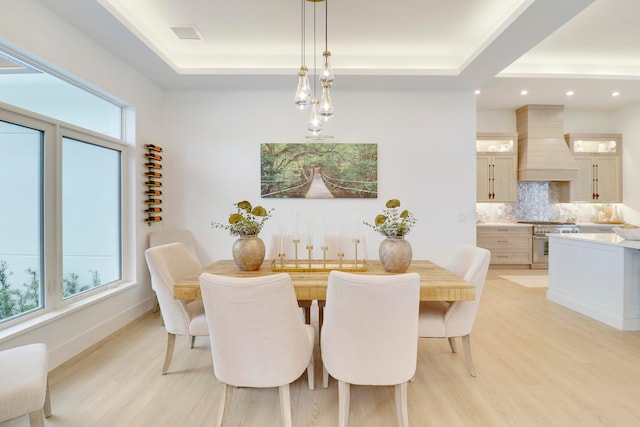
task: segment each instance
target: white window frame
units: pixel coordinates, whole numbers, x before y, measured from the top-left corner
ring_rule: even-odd
[[[21,327],[32,328],[35,324],[49,321],[58,315],[62,315],[126,288],[135,283],[131,278],[130,227],[129,189],[130,185],[129,168],[130,156],[129,152],[130,148],[124,141],[50,118],[0,102],[0,120],[35,129],[44,132],[43,184],[42,188],[43,212],[42,217],[44,269],[43,280],[44,308],[15,318],[0,324],[0,341],[6,337],[6,330],[13,332]],[[121,263],[121,279],[63,300],[62,239],[62,138],[67,137],[120,151],[121,155],[120,181],[121,189],[121,219],[121,241],[120,245]]]

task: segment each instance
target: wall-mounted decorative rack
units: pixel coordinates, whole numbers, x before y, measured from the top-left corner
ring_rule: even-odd
[[[162,212],[162,198],[161,200],[162,193],[161,188],[163,183],[159,180],[163,177],[161,172],[162,168],[162,156],[159,154],[163,151],[161,147],[151,144],[146,144],[145,147],[147,151],[144,155],[145,161],[144,166],[148,169],[144,174],[147,179],[145,182],[146,189],[145,194],[146,198],[145,203],[147,207],[144,211],[147,215],[145,221],[150,227],[152,223],[162,221],[162,216],[158,215]]]

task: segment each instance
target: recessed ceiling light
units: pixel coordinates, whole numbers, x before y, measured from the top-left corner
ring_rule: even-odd
[[[480,90],[475,90],[475,94],[478,95],[481,93]]]
[[[620,92],[619,91],[615,91],[613,92],[612,92],[611,96],[616,97],[620,95]]]
[[[572,96],[574,95],[574,91],[570,90],[566,92],[567,97],[568,96]]]
[[[180,40],[202,40],[203,38],[197,27],[193,26],[171,26],[170,28]]]
[[[519,93],[522,95],[526,95],[528,94],[528,90],[523,90]]]

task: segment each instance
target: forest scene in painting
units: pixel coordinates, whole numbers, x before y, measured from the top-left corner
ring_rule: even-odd
[[[302,143],[263,143],[261,147],[261,194],[263,198],[377,198],[377,144]]]

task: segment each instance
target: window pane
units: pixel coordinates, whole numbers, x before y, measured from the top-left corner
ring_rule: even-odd
[[[62,199],[63,253],[63,283],[64,299],[86,291],[121,279],[121,155],[119,151],[68,138],[63,138],[62,155]]]
[[[0,213],[0,322],[27,312],[43,308],[44,304],[42,280],[43,269],[42,242],[42,175],[43,132],[0,120],[0,194],[2,198],[2,207]]]
[[[119,139],[122,135],[122,108],[107,100],[59,78],[24,63],[1,51],[0,59],[5,65],[4,72],[0,73],[0,101],[57,119]]]

